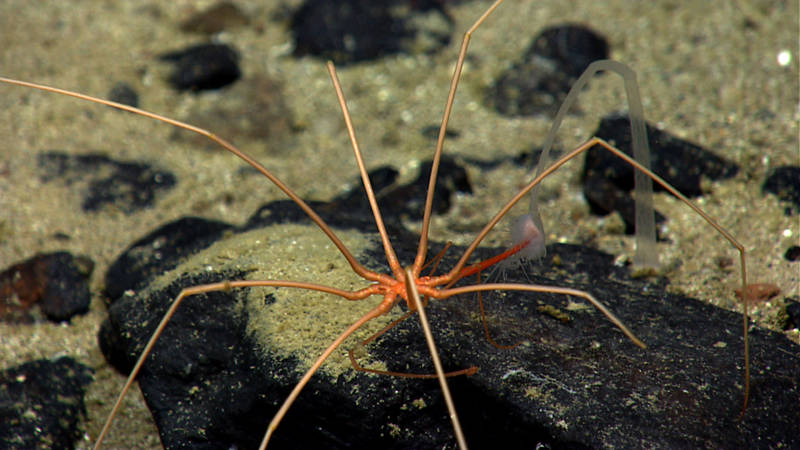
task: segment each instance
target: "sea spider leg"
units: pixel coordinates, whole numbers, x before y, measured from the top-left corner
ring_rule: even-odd
[[[425,308],[418,292],[416,284],[411,281],[413,275],[409,269],[406,269],[406,289],[417,309],[422,327],[434,365],[437,377],[440,383],[441,388],[450,416],[456,438],[460,449],[466,450],[467,446],[450,391],[443,368],[425,312]]]

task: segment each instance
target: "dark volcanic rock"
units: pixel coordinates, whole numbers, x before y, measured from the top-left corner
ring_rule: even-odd
[[[0,273],[0,320],[29,322],[34,316],[29,310],[34,306],[38,306],[45,317],[53,322],[69,321],[74,315],[88,313],[91,299],[88,282],[94,265],[92,261],[84,257],[75,257],[66,251],[46,254],[40,254],[12,266]]]
[[[652,170],[685,195],[691,197],[701,195],[701,176],[715,181],[734,177],[739,169],[736,164],[713,153],[697,144],[686,141],[646,123],[646,128],[651,150]],[[634,185],[633,178],[634,168],[607,151],[595,147],[587,151],[587,161],[584,168],[583,178],[594,176],[594,172],[603,173],[621,189],[632,190]],[[612,114],[603,118],[593,135],[607,141],[627,154],[632,156],[630,126],[627,114]],[[663,190],[660,186],[654,183],[655,191]]]
[[[636,205],[632,193],[629,191],[621,190],[612,182],[607,179],[600,176],[592,176],[583,180],[583,194],[593,213],[601,215],[605,215],[613,211],[617,211],[625,224],[625,234],[633,234],[635,231]],[[666,221],[666,217],[658,211],[655,211],[655,223],[660,224]]]
[[[11,449],[42,448],[70,449],[74,447],[84,434],[79,427],[80,420],[86,416],[86,411],[84,397],[87,385],[93,381],[93,370],[68,357],[63,357],[55,360],[39,360],[26,363],[0,372],[0,447]]]
[[[511,116],[524,116],[542,114],[555,114],[573,84],[587,67],[594,61],[608,58],[609,50],[606,39],[593,31],[581,25],[562,25],[543,30],[533,41],[521,59],[497,78],[487,92],[487,102],[499,113]]]
[[[449,44],[453,23],[437,2],[411,2],[403,0],[342,0],[334,2],[323,0],[307,0],[294,13],[290,23],[295,43],[295,56],[311,55],[324,59],[330,59],[340,65],[366,61],[401,52],[432,53]]]
[[[557,63],[567,75],[577,79],[590,64],[596,60],[607,59],[609,54],[609,46],[606,39],[594,31],[582,25],[571,24],[548,27],[540,33],[528,50],[528,54],[534,54],[551,60]]]
[[[789,247],[784,254],[784,257],[786,260],[794,262],[795,261],[800,260],[800,246],[795,245]]]
[[[770,172],[762,187],[762,190],[776,195],[781,200],[789,203],[789,205],[785,210],[785,215],[791,215],[800,212],[800,167],[796,166],[785,166],[776,168]]]
[[[82,190],[82,209],[88,212],[114,206],[126,214],[132,214],[144,208],[151,207],[157,196],[175,186],[176,178],[171,172],[154,167],[147,163],[130,161],[119,161],[100,154],[73,155],[58,151],[51,151],[38,154],[38,165],[42,172],[41,178],[44,183],[59,180],[69,185],[88,182],[88,186]]]
[[[410,217],[421,217],[423,212],[425,199],[432,167],[432,160],[427,160],[421,163],[417,178],[409,183],[401,185],[395,183],[398,173],[395,169],[388,167],[382,167],[369,172],[370,179],[374,190],[381,200],[381,210],[388,222],[393,219],[398,220]],[[472,194],[473,190],[465,168],[450,157],[444,156],[440,162],[433,206],[433,214],[445,214],[450,208],[455,193]],[[356,209],[360,211],[369,211],[369,206],[360,177],[353,189],[338,196],[330,202],[329,208],[339,208]]]
[[[123,82],[117,82],[110,90],[108,94],[108,98],[113,101],[135,107],[139,107],[139,96],[135,89],[128,84]]]
[[[664,179],[679,191],[689,197],[701,195],[701,178],[705,177],[711,180],[720,180],[730,178],[736,175],[738,168],[736,164],[714,154],[698,145],[678,138],[647,123],[647,134],[651,155],[651,170]],[[624,161],[599,146],[595,146],[587,150],[582,176],[584,195],[593,212],[604,215],[617,210],[626,224],[626,231],[631,234],[634,230],[635,218],[631,191],[634,187],[634,169]],[[593,135],[605,140],[632,157],[632,144],[629,120],[627,114],[612,114],[603,118]],[[664,191],[655,181],[653,185],[655,191]]]
[[[232,229],[232,225],[223,222],[193,217],[185,217],[169,223],[131,244],[110,266],[105,276],[106,293],[109,299],[121,298],[125,291],[136,289],[144,282],[175,267],[182,259],[207,247],[217,240],[227,231]]]
[[[786,305],[785,309],[786,313],[786,321],[784,329],[800,328],[800,299],[796,298],[786,298]]]
[[[663,446],[672,447],[767,447],[799,445],[800,348],[781,335],[753,327],[750,337],[753,373],[750,406],[743,420],[737,421],[742,399],[742,339],[741,316],[688,298],[665,293],[662,284],[630,279],[624,269],[614,266],[612,256],[580,246],[552,245],[544,262],[525,273],[515,270],[506,272],[506,281],[569,286],[589,291],[608,306],[650,347],[640,350],[593,308],[576,306],[577,300],[562,296],[521,294],[485,295],[493,338],[502,343],[524,342],[512,350],[499,350],[488,343],[477,315],[476,297],[470,296],[431,302],[428,311],[446,369],[455,370],[477,365],[477,374],[449,380],[467,437],[473,447],[530,448],[541,442],[554,448]],[[303,346],[292,353],[272,342],[306,328],[322,333],[328,321],[318,315],[334,308],[337,299],[325,298],[320,305],[290,316],[283,332],[257,341],[256,314],[281,321],[285,313],[271,312],[276,305],[307,301],[308,292],[288,289],[266,291],[236,289],[187,298],[145,364],[138,380],[167,448],[256,447],[270,419],[301,374]],[[273,448],[453,448],[454,440],[437,382],[367,374],[346,369],[341,375],[323,371],[314,376],[275,433]],[[257,269],[258,254],[245,252],[238,260],[202,253],[184,265],[188,272],[161,278],[136,296],[125,296],[113,304],[101,338],[116,336],[108,347],[128,369],[177,292],[188,286],[241,277]],[[429,357],[415,316],[396,327],[366,348],[370,365],[380,362],[393,371],[431,373]],[[283,245],[281,230],[292,227],[298,214],[279,202],[263,207],[241,234],[232,236],[214,246],[224,256],[242,240],[245,249]],[[312,247],[314,228],[287,235],[291,257],[301,261],[299,242]],[[355,254],[370,267],[380,266],[382,250],[373,233],[370,243]],[[393,230],[391,234],[407,238],[394,241],[401,261],[413,260],[415,237]],[[370,220],[353,211],[344,228],[373,229]],[[345,263],[331,258],[326,274],[307,274],[323,284]],[[450,249],[441,267],[450,267],[462,249]],[[497,253],[501,249],[479,249],[481,259]],[[442,245],[433,243],[429,253],[436,254]],[[333,214],[320,207],[324,219]]]
[[[180,90],[191,90],[195,91],[219,89],[233,83],[241,77],[241,71],[239,67],[239,53],[230,46],[222,44],[200,44],[188,48],[171,52],[161,55],[160,59],[174,63],[175,67],[169,81],[174,88]]]
[[[137,290],[145,288],[154,278],[174,268],[185,258],[211,245],[233,227],[227,223],[192,217],[184,217],[163,226],[135,242],[112,263],[105,275],[106,295],[112,305],[118,299],[130,297]],[[108,361],[121,372],[128,373],[133,367],[135,359],[131,361],[128,354],[117,350],[131,344],[128,337],[112,332],[106,320],[99,332],[99,346]]]

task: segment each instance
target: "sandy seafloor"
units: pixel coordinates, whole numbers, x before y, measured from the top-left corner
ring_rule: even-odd
[[[782,295],[752,312],[759,324],[774,327],[783,297],[799,295],[800,266],[782,258],[787,247],[800,243],[800,218],[784,216],[783,207],[773,196],[763,196],[760,188],[770,168],[798,164],[798,2],[751,1],[745,2],[577,2],[508,0],[475,35],[450,126],[461,135],[446,144],[446,152],[456,158],[484,159],[516,154],[542,144],[549,118],[505,118],[484,105],[483,90],[520,56],[543,27],[571,22],[588,25],[610,40],[612,58],[629,64],[637,71],[647,119],[670,133],[700,144],[742,167],[735,179],[706,184],[707,194],[696,201],[747,247],[750,281],[778,284]],[[0,369],[36,358],[70,355],[95,369],[97,381],[89,387],[86,446],[96,436],[124,378],[108,368],[96,345],[96,332],[106,312],[100,294],[107,265],[129,244],[161,224],[188,214],[240,224],[261,204],[283,196],[260,177],[241,173],[242,163],[225,152],[200,149],[185,139],[176,139],[170,127],[77,101],[18,87],[0,86],[0,266],[4,267],[40,252],[65,250],[89,256],[97,264],[91,282],[94,295],[91,312],[67,325],[0,325]],[[175,93],[165,82],[170,67],[156,60],[159,54],[202,41],[200,36],[180,32],[177,24],[211,2],[102,1],[36,3],[8,0],[0,3],[0,74],[105,97],[114,83],[124,80],[138,91],[142,108],[181,119],[215,104],[241,110],[251,99],[242,86],[266,76],[279,82],[298,132],[280,142],[224,134],[225,124],[213,128],[257,158],[306,199],[327,200],[349,187],[358,176],[336,99],[322,61],[291,57],[292,43],[286,12],[299,2],[237,2],[251,17],[251,25],[216,37],[241,51],[244,77],[235,88],[197,95]],[[433,55],[399,55],[339,70],[368,166],[393,165],[408,179],[422,160],[430,157],[435,143],[419,132],[425,126],[438,125],[461,34],[489,4],[476,1],[446,7],[456,23],[451,46]],[[77,155],[96,151],[115,159],[148,161],[175,173],[180,182],[151,208],[129,215],[111,209],[83,214],[78,195],[61,183],[41,183],[35,155],[53,148]],[[732,291],[738,283],[738,268],[720,269],[716,259],[737,257],[733,249],[684,206],[661,194],[655,204],[669,219],[665,232],[671,242],[658,246],[674,289],[727,308],[737,308]],[[632,240],[620,234],[615,220],[590,216],[580,193],[578,162],[546,181],[544,219],[552,241],[587,243],[621,256],[632,254]],[[531,174],[508,163],[484,178],[471,171],[475,195],[458,197],[455,208],[432,224],[432,238],[465,244]],[[567,119],[560,137],[565,148],[589,138],[601,116],[623,107],[620,83],[612,76],[595,79],[579,101],[585,114]],[[111,447],[159,447],[157,434],[137,390],[117,420],[107,444]],[[315,258],[289,249],[271,249],[274,258]],[[780,66],[777,54],[790,51],[791,64]],[[504,232],[489,237],[496,244],[507,240]],[[54,238],[58,232],[70,236],[66,241]],[[797,329],[787,337],[798,342]]]

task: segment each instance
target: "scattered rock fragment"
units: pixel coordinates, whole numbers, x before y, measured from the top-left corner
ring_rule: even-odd
[[[607,41],[604,37],[584,26],[568,24],[545,29],[535,38],[520,60],[500,75],[488,89],[486,96],[488,104],[501,114],[512,116],[526,116],[542,114],[555,114],[574,83],[592,61],[608,58],[609,48]]]
[[[796,297],[791,298],[787,298],[786,301],[785,311],[786,313],[786,320],[783,329],[788,330],[795,328],[800,328],[800,300]]]
[[[322,59],[330,59],[340,65],[362,62],[401,52],[410,53],[434,53],[449,44],[454,23],[442,9],[442,5],[432,2],[378,2],[371,0],[350,0],[333,2],[326,0],[306,0],[294,13],[290,23],[294,39],[296,56],[312,55]]]
[[[40,254],[5,269],[0,275],[0,318],[6,321],[27,322],[34,320],[38,312],[30,309],[37,305],[40,312],[49,320],[56,322],[69,321],[74,315],[88,313],[91,298],[88,283],[93,267],[93,262],[86,257],[75,257],[67,252]]]
[[[76,447],[84,433],[78,426],[86,414],[85,398],[86,386],[93,381],[93,370],[68,357],[62,357],[54,360],[38,360],[0,371],[0,443],[0,447],[12,449],[43,448],[71,449]]]
[[[404,185],[393,185],[398,173],[394,168],[385,167],[374,170],[369,175],[376,193],[380,193],[382,211],[386,217],[390,217],[394,220],[411,217],[419,217],[422,213],[432,165],[432,161],[428,160],[421,163],[419,173],[416,179]],[[465,194],[472,194],[473,190],[465,168],[450,157],[445,156],[440,160],[439,174],[436,185],[433,207],[433,212],[437,214],[444,214],[450,209],[453,196],[458,193]],[[369,205],[360,182],[356,184],[354,189],[342,194],[331,201],[334,208],[358,208],[364,211],[369,210]]]
[[[784,166],[776,168],[769,173],[762,187],[763,192],[771,193],[777,196],[781,200],[789,203],[785,210],[785,214],[789,216],[800,213],[800,166]]]
[[[134,107],[139,107],[139,96],[135,89],[128,84],[123,82],[119,82],[114,85],[109,92],[108,95],[109,100],[119,103]]]
[[[176,177],[169,171],[155,167],[147,163],[135,161],[121,161],[96,153],[75,155],[60,151],[51,151],[38,154],[38,165],[41,171],[41,181],[46,182],[58,180],[68,185],[88,183],[81,191],[83,196],[82,209],[87,212],[95,212],[108,207],[117,208],[126,214],[132,214],[144,208],[151,207],[156,198],[164,192],[169,190],[176,184]]]
[[[794,245],[787,249],[784,255],[784,258],[789,261],[794,262],[800,260],[800,246]]]
[[[703,177],[713,180],[727,179],[735,176],[739,169],[736,164],[716,155],[699,145],[680,139],[665,131],[660,130],[650,124],[646,124],[651,156],[651,169],[687,197],[702,195],[701,181]],[[587,150],[582,175],[584,195],[594,213],[604,215],[618,210],[626,224],[626,232],[633,233],[635,220],[634,205],[631,193],[634,187],[634,169],[624,161],[599,146]],[[612,114],[603,118],[593,135],[605,140],[632,157],[632,142],[628,114]],[[655,192],[663,190],[655,181],[653,184]]]
[[[241,77],[241,70],[239,66],[239,54],[233,47],[223,44],[200,44],[183,49],[163,54],[160,59],[174,64],[174,70],[168,81],[174,88],[181,91],[186,90],[197,91],[218,89],[232,84]]]

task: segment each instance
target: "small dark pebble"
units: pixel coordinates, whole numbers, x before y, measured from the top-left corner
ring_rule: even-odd
[[[440,129],[440,125],[431,125],[425,127],[421,130],[421,134],[425,137],[434,140],[434,141],[438,139]],[[448,128],[445,133],[445,137],[448,139],[458,138],[460,135],[459,131]]]
[[[735,296],[741,300],[746,298],[749,304],[756,304],[765,302],[777,296],[781,291],[779,286],[771,283],[750,283],[745,286],[743,290],[742,288],[735,289]]]
[[[788,330],[796,328],[800,328],[800,298],[795,297],[791,297],[786,299],[786,305],[785,309],[786,313],[786,321],[783,328],[784,330]]]
[[[324,59],[330,59],[339,65],[368,61],[398,53],[432,53],[448,46],[454,23],[442,9],[442,5],[431,2],[378,2],[371,0],[342,0],[333,2],[328,0],[306,0],[294,13],[291,19],[291,28],[295,43],[295,56],[311,55]],[[417,28],[417,24],[424,24],[423,28]]]
[[[221,44],[201,44],[180,50],[167,53],[160,56],[161,60],[174,63],[175,67],[173,72],[169,79],[170,84],[176,89],[197,91],[218,89],[231,84],[241,78],[241,71],[239,65],[239,54],[232,46]]]
[[[72,237],[68,234],[63,232],[55,232],[52,237],[56,240],[65,242],[69,241]]]
[[[522,151],[512,158],[512,162],[516,165],[527,167],[531,169],[536,169],[536,166],[541,156],[543,151],[541,147],[533,147]],[[562,150],[554,146],[550,152],[550,158],[555,159],[562,155]]]
[[[762,191],[774,194],[781,200],[789,203],[785,210],[785,214],[789,216],[800,213],[800,166],[782,166],[774,169],[767,177],[762,187]]]
[[[180,24],[181,31],[205,34],[213,34],[249,24],[249,18],[245,13],[232,2],[224,1],[215,4],[206,9],[195,14]]]
[[[794,262],[800,259],[800,246],[795,245],[790,247],[786,250],[786,251],[784,255],[785,259],[789,261]]]
[[[87,212],[95,212],[112,205],[128,215],[151,206],[157,196],[173,187],[177,178],[170,172],[153,167],[147,163],[128,161],[119,161],[100,154],[73,155],[62,151],[50,151],[38,154],[38,164],[41,171],[40,179],[44,182],[50,182],[57,179],[69,185],[81,182],[88,182],[87,188],[82,190],[82,209]]]
[[[714,260],[718,267],[725,270],[730,269],[734,267],[735,263],[734,259],[728,256],[718,256],[714,258]]]
[[[537,36],[526,51],[521,60],[499,76],[487,91],[487,102],[499,113],[511,116],[523,116],[543,114],[555,114],[575,81],[593,61],[608,58],[609,47],[605,38],[593,31],[581,25],[563,25],[546,29]]]
[[[48,319],[55,322],[68,321],[75,315],[88,313],[91,298],[88,283],[94,265],[92,261],[84,257],[75,257],[66,251],[46,254],[40,254],[12,266],[0,273],[0,318],[6,321],[21,322],[31,322],[36,316],[29,311],[34,305],[38,305],[43,315]]]
[[[139,107],[139,100],[138,93],[129,85],[123,82],[119,82],[112,87],[108,94],[108,98],[112,101],[135,107]]]
[[[93,380],[93,370],[68,357],[62,357],[55,360],[37,360],[4,370],[0,372],[0,441],[0,447],[9,449],[44,448],[70,449],[75,447],[84,434],[79,426],[81,419],[86,417],[85,396],[86,388]]]

